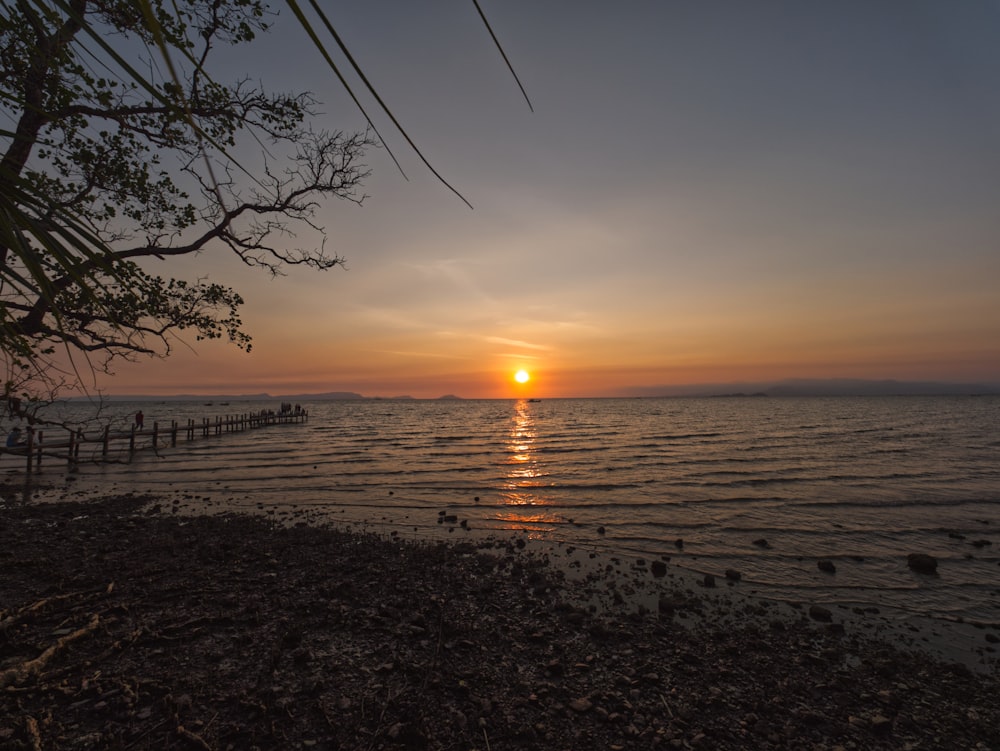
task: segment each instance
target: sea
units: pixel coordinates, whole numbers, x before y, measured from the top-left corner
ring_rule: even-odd
[[[967,624],[990,634],[1000,627],[1000,396],[630,398],[626,399],[444,400],[372,399],[301,402],[309,421],[205,438],[130,454],[119,446],[107,462],[89,461],[86,447],[76,469],[53,460],[39,474],[65,493],[139,492],[196,501],[212,512],[264,513],[331,523],[356,530],[430,540],[517,537],[635,559],[665,560],[697,577],[738,571],[741,586],[773,601],[809,603]],[[98,420],[124,430],[140,408],[147,428],[279,407],[272,402],[109,402]],[[938,561],[938,575],[919,574],[906,565],[911,553],[932,554]],[[72,404],[64,417],[93,430],[92,405]],[[832,562],[834,572],[820,570],[819,561]]]

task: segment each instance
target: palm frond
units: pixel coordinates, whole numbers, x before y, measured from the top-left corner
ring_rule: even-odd
[[[515,80],[523,96],[530,111],[534,112],[533,107],[526,91],[522,83],[516,73],[501,44],[500,43],[482,9],[478,0],[472,0],[475,7],[489,34],[512,76]]]

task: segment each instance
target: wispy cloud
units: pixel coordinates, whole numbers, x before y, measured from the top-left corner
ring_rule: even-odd
[[[523,348],[545,351],[552,349],[548,345],[536,344],[519,340],[509,339],[501,337],[489,336],[484,340],[492,344],[501,344],[507,346],[519,347]]]
[[[463,355],[436,351],[416,351],[394,350],[371,350],[372,353],[406,357],[416,357],[455,360],[464,360],[469,358]]]
[[[497,353],[497,356],[502,357],[523,360],[538,361],[544,359],[540,356],[534,355],[527,355],[521,352],[511,352],[509,353]]]

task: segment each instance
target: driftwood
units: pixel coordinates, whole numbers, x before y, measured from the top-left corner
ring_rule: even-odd
[[[46,649],[36,658],[25,661],[0,673],[0,688],[5,688],[11,684],[18,683],[41,672],[52,658],[69,644],[95,631],[100,623],[100,617],[94,613],[87,625],[59,638],[56,643]]]
[[[26,617],[43,609],[52,604],[76,597],[79,593],[69,593],[45,598],[18,609],[8,616],[5,611],[0,611],[0,634]]]
[[[32,751],[42,751],[42,741],[37,720],[34,717],[28,716],[25,721],[26,731],[31,745]]]
[[[179,725],[176,729],[177,735],[186,740],[198,748],[204,751],[212,751],[212,747],[202,738],[198,735],[186,729],[183,725]]]

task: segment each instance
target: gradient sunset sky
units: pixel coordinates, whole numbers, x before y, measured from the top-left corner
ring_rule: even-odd
[[[959,0],[806,3],[754,1],[602,2],[482,0],[482,5],[535,106],[531,113],[470,2],[372,2],[330,4],[333,21],[369,77],[436,169],[475,206],[471,210],[432,177],[382,116],[374,119],[410,178],[404,179],[383,151],[371,152],[363,206],[334,202],[320,212],[330,251],[347,257],[347,268],[321,273],[292,269],[280,279],[243,267],[222,249],[155,271],[211,278],[235,286],[247,300],[243,318],[255,344],[251,355],[219,343],[180,346],[170,359],[123,367],[98,385],[112,394],[357,392],[370,396],[610,396],[638,387],[836,377],[1000,383],[1000,4]],[[220,77],[250,75],[271,88],[311,90],[323,104],[317,128],[359,130],[365,124],[282,4],[276,27]],[[521,367],[533,375],[525,387],[512,380]]]

